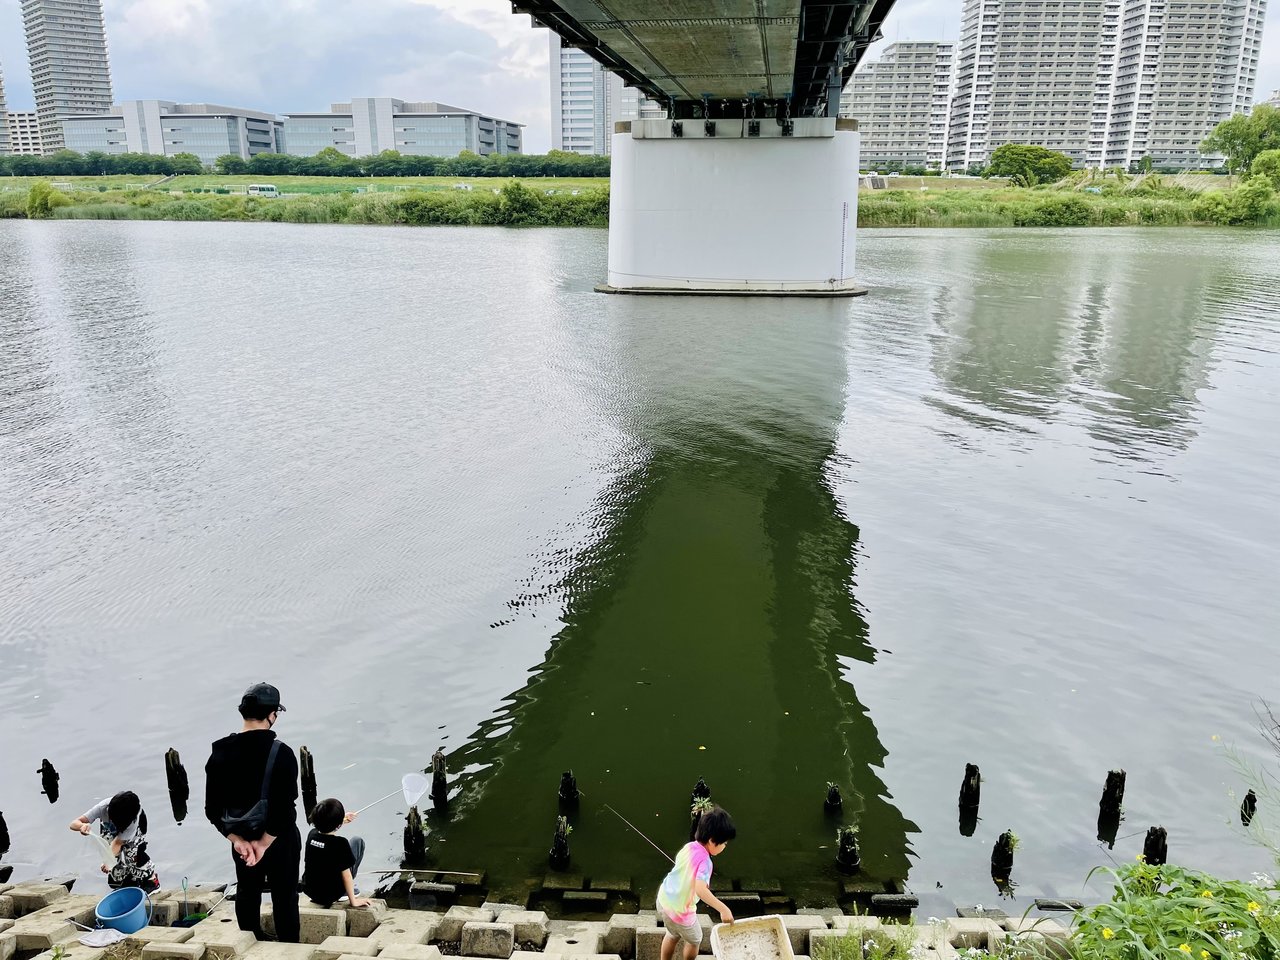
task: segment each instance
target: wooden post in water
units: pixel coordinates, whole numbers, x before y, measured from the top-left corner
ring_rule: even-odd
[[[176,823],[180,824],[184,822],[188,811],[188,802],[190,793],[188,777],[177,750],[169,747],[165,755],[165,763],[166,777],[171,807]]]
[[[57,803],[59,795],[59,784],[60,776],[49,760],[44,758],[38,772],[41,776],[42,788],[42,794],[46,795],[51,804]]]
[[[1257,798],[1254,790],[1249,789],[1240,807],[1240,818],[1243,826],[1249,826],[1256,813],[1257,805]]]
[[[838,785],[833,782],[827,782],[827,793],[824,803],[824,812],[829,815],[839,815],[842,811],[842,796]]]
[[[964,778],[961,785],[958,802],[959,812],[959,829],[962,836],[972,837],[976,829],[980,800],[981,778],[978,765],[966,762]]]
[[[558,800],[561,807],[576,807],[580,798],[580,792],[576,783],[576,778],[571,769],[563,772],[558,791]]]
[[[1008,884],[1012,874],[1013,866],[1013,856],[1016,845],[1015,837],[1011,831],[1005,831],[999,837],[992,850],[990,866],[992,879],[999,885]]]
[[[304,808],[305,819],[308,824],[312,823],[313,812],[318,802],[318,790],[314,767],[314,759],[308,748],[304,744],[299,751],[299,760],[302,800]]]
[[[1148,831],[1144,840],[1143,855],[1144,860],[1147,864],[1155,866],[1164,865],[1167,861],[1167,831],[1162,826],[1152,826]]]
[[[1108,771],[1102,796],[1100,800],[1097,828],[1097,839],[1101,842],[1106,843],[1109,849],[1113,849],[1122,816],[1122,808],[1126,782],[1126,772],[1121,769]]]
[[[563,871],[568,869],[570,862],[568,839],[570,829],[566,816],[557,817],[555,833],[549,855],[548,861],[551,868],[557,871]]]
[[[703,777],[700,777],[695,785],[691,794],[691,805],[701,799],[709,799],[711,796],[711,792]]]
[[[11,840],[7,825],[2,812],[0,812],[0,857],[6,855],[10,848],[11,844]]]
[[[446,811],[448,802],[448,794],[447,773],[445,755],[441,747],[432,756],[432,783],[430,795],[434,809],[439,812]]]
[[[856,830],[851,826],[843,826],[838,833],[838,843],[836,861],[838,868],[844,873],[856,873],[860,868],[860,854],[858,846]]]
[[[416,806],[412,806],[406,818],[406,823],[403,833],[405,859],[404,864],[424,863],[426,858],[425,836],[421,816]]]

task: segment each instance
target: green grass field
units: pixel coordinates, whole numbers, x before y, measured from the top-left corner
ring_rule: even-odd
[[[411,190],[433,191],[451,189],[458,184],[470,184],[474,190],[496,190],[512,179],[519,179],[531,189],[565,191],[608,187],[609,178],[477,178],[455,177],[398,177],[376,178],[246,175],[224,176],[210,174],[178,177],[162,182],[160,176],[48,177],[0,177],[0,190],[27,190],[36,180],[48,180],[56,184],[66,183],[74,190],[96,191],[105,186],[109,190],[145,189],[158,184],[157,189],[164,191],[179,191],[228,189],[235,193],[243,193],[249,184],[273,184],[284,194],[317,194],[362,192],[393,193]]]

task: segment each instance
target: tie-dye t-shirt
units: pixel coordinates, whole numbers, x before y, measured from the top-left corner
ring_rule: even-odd
[[[691,841],[677,853],[673,867],[660,886],[657,897],[657,905],[675,922],[682,925],[694,924],[697,900],[694,891],[695,879],[709,884],[712,873],[712,858],[704,845]]]

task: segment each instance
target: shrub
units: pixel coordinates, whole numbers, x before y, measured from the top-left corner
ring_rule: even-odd
[[[1072,941],[1078,955],[1119,960],[1153,957],[1186,957],[1190,960],[1212,960],[1242,956],[1257,960],[1273,960],[1280,955],[1280,906],[1267,891],[1254,884],[1216,879],[1210,875],[1169,865],[1154,867],[1141,862],[1107,871],[1116,881],[1112,901],[1084,911]]]
[[[26,216],[31,219],[46,219],[52,217],[53,212],[56,208],[69,205],[71,201],[66,195],[56,190],[46,181],[37,181],[29,189],[26,202]]]
[[[1090,224],[1092,209],[1090,203],[1083,198],[1074,194],[1052,195],[1037,200],[1034,206],[1027,210],[1019,211],[1015,216],[1015,226],[1086,226]]]

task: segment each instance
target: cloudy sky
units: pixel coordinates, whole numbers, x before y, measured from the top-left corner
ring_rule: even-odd
[[[434,100],[468,107],[527,124],[526,151],[541,152],[550,146],[547,31],[531,29],[528,17],[511,15],[509,0],[255,0],[103,0],[116,98],[215,102],[281,113],[321,109],[354,96],[394,96],[409,100]],[[957,38],[961,0],[899,0],[884,29],[887,40]],[[31,109],[32,99],[18,0],[0,0],[0,60],[10,109]],[[1265,36],[1258,96],[1280,86],[1280,3],[1273,3]]]

